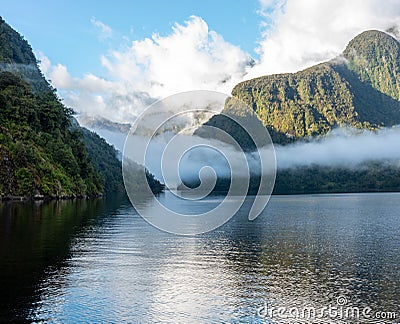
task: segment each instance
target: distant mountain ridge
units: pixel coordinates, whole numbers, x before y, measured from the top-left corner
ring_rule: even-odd
[[[107,130],[113,132],[118,132],[124,134],[128,134],[129,131],[131,127],[131,123],[122,123],[114,122],[105,118],[97,116],[79,115],[78,118],[81,124],[90,129],[102,129]]]

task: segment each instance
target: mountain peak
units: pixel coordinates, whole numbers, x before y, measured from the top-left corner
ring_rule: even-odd
[[[348,68],[357,74],[362,82],[370,83],[374,89],[384,93],[397,100],[400,100],[400,44],[398,40],[384,32],[376,30],[370,30],[360,34],[350,41],[343,54],[348,62]]]
[[[379,60],[386,56],[394,59],[398,58],[400,47],[400,43],[395,38],[388,34],[384,32],[376,30],[368,30],[358,35],[350,41],[345,50],[343,54],[348,59],[352,59],[355,57],[362,57],[367,60],[373,63],[377,64]]]
[[[394,38],[388,34],[377,30],[370,30],[360,34],[350,41],[342,56],[343,59],[332,60],[292,74],[285,74],[269,75],[242,82],[235,86],[232,92],[233,96],[245,102],[254,110],[265,126],[269,128],[272,135],[277,134],[273,140],[282,144],[289,139],[321,135],[338,126],[349,125],[353,127],[373,129],[383,126],[391,126],[400,123],[400,43]]]

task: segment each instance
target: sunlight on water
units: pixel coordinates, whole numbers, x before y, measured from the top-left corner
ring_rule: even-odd
[[[58,207],[59,213],[45,225],[46,205],[37,211],[36,221],[32,221],[32,210],[16,213],[20,221],[19,232],[28,235],[32,222],[36,224],[35,234],[41,228],[42,243],[27,240],[36,256],[31,256],[31,263],[37,261],[36,268],[26,273],[22,268],[17,275],[25,278],[30,273],[37,273],[36,277],[28,279],[24,286],[32,285],[16,311],[35,321],[45,320],[64,323],[85,322],[119,322],[123,321],[149,323],[159,322],[192,323],[227,322],[266,322],[270,314],[274,323],[290,323],[268,312],[264,308],[283,307],[298,309],[311,306],[317,310],[336,304],[339,296],[346,297],[346,306],[362,308],[369,307],[374,311],[399,312],[400,294],[400,194],[350,194],[345,195],[274,196],[263,215],[251,223],[247,219],[246,206],[224,226],[210,233],[193,237],[178,236],[165,233],[152,227],[139,217],[127,201],[88,203],[84,206],[70,202]],[[3,247],[12,247],[12,238],[17,228],[4,221],[1,226]],[[23,265],[22,254],[13,258],[2,249],[2,269],[11,269],[10,263]],[[215,204],[219,198],[211,197],[209,201],[194,202],[186,207],[192,210]],[[296,320],[300,322],[339,322],[327,316],[313,320]],[[167,192],[161,199],[167,204],[179,203]]]

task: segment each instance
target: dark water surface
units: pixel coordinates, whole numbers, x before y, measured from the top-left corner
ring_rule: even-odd
[[[222,227],[210,233],[193,237],[185,237],[168,234],[151,227],[138,215],[125,198],[117,197],[87,201],[66,201],[43,203],[0,203],[0,321],[20,320],[68,323],[84,322],[183,323],[292,323],[296,322],[325,323],[355,322],[388,323],[400,322],[400,193],[385,194],[369,194],[273,196],[264,214],[252,222],[248,222],[246,208]],[[218,204],[219,197],[184,205],[167,193],[159,198],[169,205],[179,204],[181,210],[187,208],[188,213]],[[370,310],[358,316],[326,314],[330,305],[339,309]],[[316,313],[306,320],[299,315],[306,307],[314,309]],[[397,319],[377,320],[378,316],[397,316]],[[290,320],[287,312],[276,313],[276,307],[291,311]],[[152,200],[142,202],[152,205]]]

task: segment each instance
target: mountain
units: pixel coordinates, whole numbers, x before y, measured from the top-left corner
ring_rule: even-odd
[[[328,62],[322,63],[299,72],[264,76],[239,83],[232,91],[232,97],[243,101],[245,105],[231,106],[227,100],[223,113],[241,119],[257,118],[259,123],[268,129],[274,143],[282,145],[323,136],[335,127],[344,126],[373,130],[382,127],[388,127],[400,124],[400,42],[384,32],[372,30],[362,33],[351,40],[342,55]],[[314,165],[307,167],[282,169],[278,167],[274,194],[283,194],[329,192],[400,191],[400,167],[388,164],[367,161],[356,169],[336,168],[324,168]],[[216,115],[204,124],[222,129],[236,139],[246,152],[255,148],[249,143],[246,136],[237,131],[237,126],[231,119],[221,115]],[[225,191],[229,186],[229,179],[217,179],[217,191]],[[256,177],[252,175],[249,192],[253,193],[257,192],[258,184]],[[200,128],[194,134],[202,136],[210,136]],[[242,106],[248,106],[247,111]]]
[[[226,100],[223,114],[218,114],[213,116],[206,122],[194,131],[194,135],[206,138],[211,138],[232,144],[232,139],[236,141],[243,150],[247,151],[253,151],[257,148],[254,140],[260,144],[265,146],[265,130],[264,126],[255,113],[251,110],[241,101],[231,97]],[[217,128],[222,129],[233,138],[224,136],[224,133],[218,132],[216,130]],[[252,131],[253,140],[249,134],[248,134],[247,129]]]
[[[347,125],[358,128],[373,129],[383,126],[391,126],[400,123],[400,51],[399,42],[388,34],[378,31],[366,31],[353,39],[340,57],[328,62],[320,64],[299,72],[264,76],[239,83],[232,91],[232,95],[248,104],[256,113],[264,125],[270,130],[275,142],[283,144],[295,139],[325,134],[333,128],[342,125]]]
[[[121,163],[118,159],[115,149],[95,134],[80,127],[74,118],[72,109],[65,107],[57,96],[55,91],[44,78],[38,67],[36,59],[29,44],[0,17],[0,197],[20,196],[31,197],[59,197],[94,196],[111,192],[124,191],[122,179]],[[150,182],[159,185],[149,174]]]

